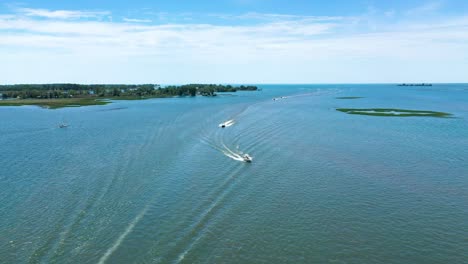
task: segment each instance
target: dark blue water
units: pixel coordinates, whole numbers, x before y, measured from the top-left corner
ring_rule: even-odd
[[[108,105],[50,110],[33,107],[0,107],[0,263],[353,263],[467,263],[468,254],[468,85],[439,85],[429,87],[399,87],[392,85],[263,85],[260,92],[241,92],[214,97],[156,99],[140,101],[119,101]],[[350,115],[336,111],[337,107],[354,108],[398,108],[450,112],[455,118],[407,117],[381,117]],[[242,153],[248,153],[254,158],[251,164],[241,162]],[[233,125],[223,129],[217,125],[232,119]],[[64,119],[71,125],[66,130],[57,127]],[[363,96],[355,100],[338,100],[342,96]],[[271,98],[286,96],[275,102]]]

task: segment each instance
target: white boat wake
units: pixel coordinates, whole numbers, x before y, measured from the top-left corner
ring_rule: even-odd
[[[229,148],[223,143],[223,149],[221,149],[224,155],[234,160],[239,161],[246,162],[246,160],[245,156],[248,156],[250,160],[249,163],[252,159],[252,157],[239,151],[238,150],[236,152],[235,152]],[[238,146],[237,146],[237,149],[240,147]]]
[[[230,119],[232,120],[229,120],[220,124],[219,123],[219,127],[229,127],[235,124],[235,120],[234,119]]]
[[[229,152],[227,151],[223,151],[223,154],[228,157],[234,160],[239,161],[244,161],[243,157],[241,155],[234,153]]]

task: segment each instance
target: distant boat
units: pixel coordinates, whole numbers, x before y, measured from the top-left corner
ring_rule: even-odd
[[[243,156],[244,163],[245,162],[251,163],[252,161],[252,157],[250,156],[251,155],[245,154]]]
[[[59,128],[67,128],[69,125],[65,123],[61,123],[60,125],[59,123]]]
[[[282,97],[277,97],[272,99],[273,101],[277,101],[282,99],[286,99],[288,97],[284,96],[280,96]]]

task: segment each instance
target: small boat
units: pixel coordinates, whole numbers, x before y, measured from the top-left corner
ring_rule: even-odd
[[[219,123],[219,127],[224,128],[231,126],[234,124],[234,120],[230,120],[225,122],[224,122],[220,124]]]
[[[67,128],[69,125],[65,123],[63,123],[59,125],[59,128]]]
[[[246,154],[244,154],[243,157],[244,162],[248,162],[248,163],[252,162],[252,157],[250,155]]]

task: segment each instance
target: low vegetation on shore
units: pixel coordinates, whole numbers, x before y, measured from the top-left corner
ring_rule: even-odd
[[[445,118],[453,116],[449,113],[432,111],[418,110],[397,109],[389,108],[370,108],[366,109],[348,108],[338,108],[335,110],[349,114],[358,115],[378,116],[395,117],[432,117]]]
[[[93,85],[71,84],[21,84],[17,85],[0,85],[0,106],[10,106],[33,105],[50,108],[73,107],[92,105],[103,105],[111,102],[104,99],[117,100],[139,100],[153,98],[195,96],[216,96],[217,92],[257,91],[257,86],[240,86],[205,84],[192,84],[186,85],[161,87],[160,85],[149,84],[137,85]]]
[[[111,102],[108,100],[102,100],[94,98],[63,98],[59,99],[24,99],[4,100],[0,100],[0,106],[20,106],[29,105],[40,106],[40,107],[53,109],[67,107],[76,107],[96,105],[105,105]]]

